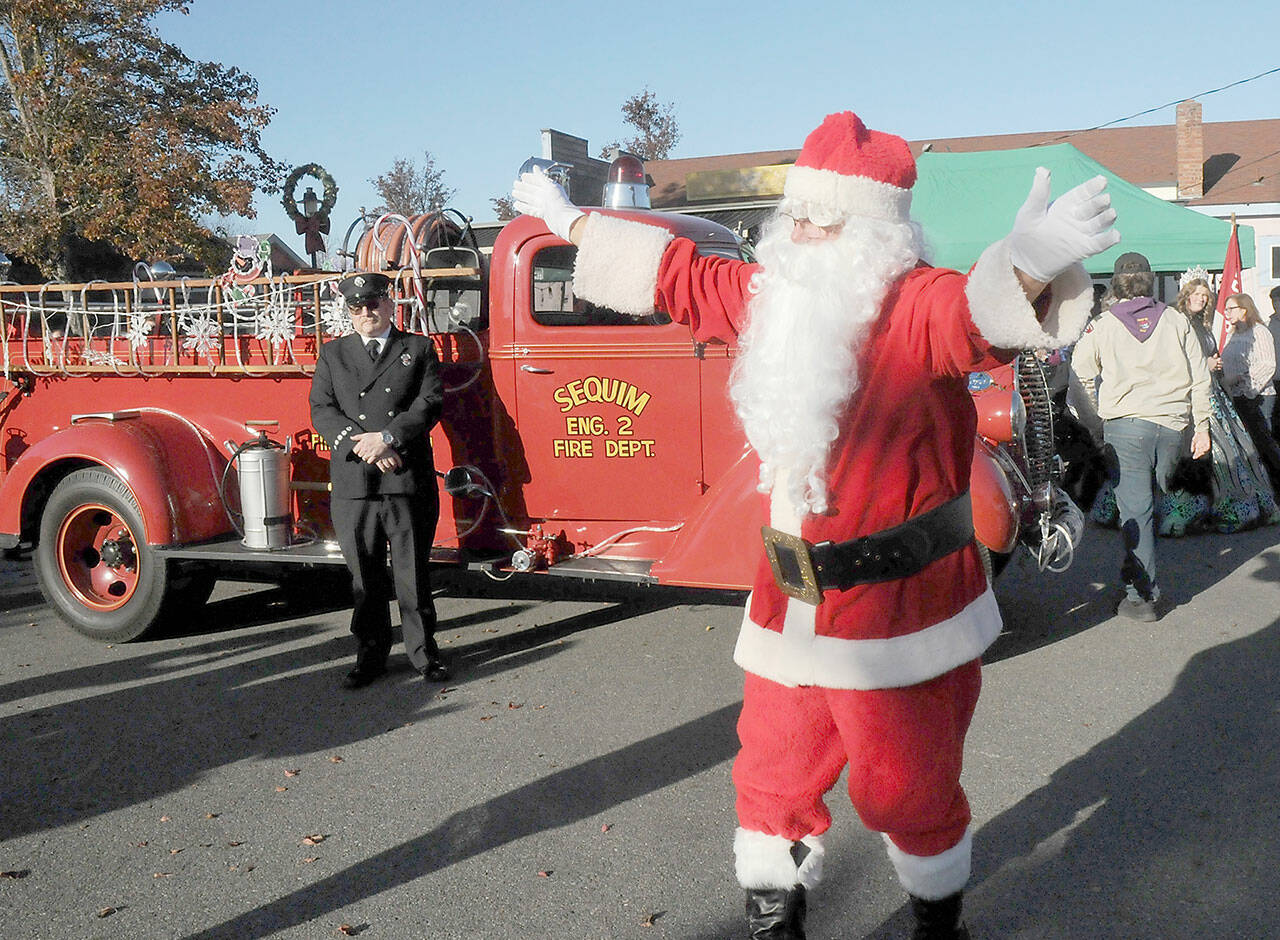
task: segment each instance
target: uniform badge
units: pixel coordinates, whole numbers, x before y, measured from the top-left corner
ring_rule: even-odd
[[[412,362],[412,358],[409,353],[404,353],[400,358],[402,365],[406,367],[410,366]]]

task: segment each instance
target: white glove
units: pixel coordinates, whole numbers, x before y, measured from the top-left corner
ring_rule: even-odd
[[[573,223],[585,213],[571,203],[561,186],[546,175],[540,167],[524,173],[512,184],[512,197],[515,209],[519,212],[543,219],[554,234],[567,241]]]
[[[1009,239],[1012,264],[1037,281],[1048,283],[1072,265],[1109,248],[1120,241],[1120,234],[1112,228],[1117,214],[1110,206],[1110,196],[1105,192],[1106,178],[1100,175],[1075,187],[1050,203],[1050,171],[1041,166],[1037,171],[1028,197],[1018,212]]]

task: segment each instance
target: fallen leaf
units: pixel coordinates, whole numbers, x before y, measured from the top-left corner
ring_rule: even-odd
[[[171,848],[169,851],[170,856],[179,854],[184,850],[181,848]]]
[[[659,915],[658,913],[651,913],[639,924],[644,927],[650,927],[654,926],[656,920]]]
[[[317,845],[324,841],[326,837],[325,835],[317,833],[306,836],[301,840],[301,844],[306,845]]]
[[[524,707],[524,703],[520,703],[508,702],[508,709],[519,709]]]
[[[113,907],[104,907],[96,912],[96,916],[99,918],[105,918],[117,912],[117,909]]]
[[[491,720],[491,719],[496,716],[481,716],[480,720],[483,721],[487,721]]]
[[[289,787],[281,785],[275,787],[275,792],[286,792]]]
[[[218,813],[209,813],[205,814],[205,819],[213,819],[217,818],[222,814]]]
[[[226,844],[230,847],[237,847],[242,845],[244,843],[241,841],[230,841]]]
[[[549,878],[553,872],[551,870],[541,870],[537,873],[540,877]]]
[[[144,840],[135,844],[137,848],[138,847],[144,847],[148,846],[149,842]]]
[[[713,625],[709,625],[705,627],[705,630],[709,632],[715,629]]]
[[[162,822],[166,822],[170,821],[170,817],[167,815],[162,815],[159,821]]]
[[[287,769],[283,772],[285,777],[293,777],[297,776],[301,773],[300,769]]]
[[[606,833],[612,828],[611,824],[602,824],[601,829],[601,833]]]
[[[329,758],[330,762],[335,763],[339,763],[343,762],[344,758],[338,755],[334,755]]]
[[[319,860],[319,856],[310,856],[312,857],[307,857],[302,860],[302,864],[309,864]]]
[[[157,872],[153,874],[153,878],[163,878],[172,877],[173,873],[169,872]]]
[[[27,877],[31,874],[29,869],[20,870],[0,871],[0,878],[7,879],[22,879]]]
[[[358,934],[358,929],[348,924],[341,924],[336,930],[336,932],[349,936],[354,936]]]

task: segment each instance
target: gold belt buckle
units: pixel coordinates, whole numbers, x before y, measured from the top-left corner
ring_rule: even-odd
[[[808,543],[800,537],[764,525],[761,530],[764,546],[776,584],[787,595],[816,606],[822,602],[822,592],[819,587]]]

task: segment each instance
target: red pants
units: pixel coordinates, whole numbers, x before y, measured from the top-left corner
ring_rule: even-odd
[[[895,846],[912,856],[935,856],[961,843],[970,820],[970,808],[960,783],[964,741],[981,688],[980,660],[974,660],[934,679],[911,687],[865,691],[783,686],[747,672],[745,679],[743,708],[738,726],[741,750],[732,769],[741,828],[794,841],[827,831],[832,819],[822,797],[834,785],[847,762],[850,799],[865,826],[886,835]]]

